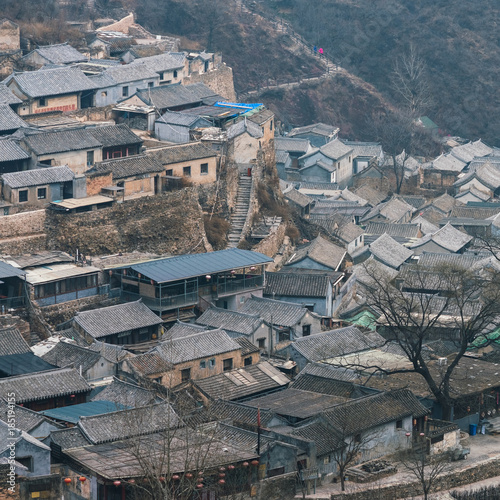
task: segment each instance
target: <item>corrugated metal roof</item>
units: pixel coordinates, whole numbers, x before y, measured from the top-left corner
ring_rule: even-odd
[[[5,262],[1,261],[0,262],[0,279],[4,278],[15,277],[21,277],[26,275],[26,272],[11,265]]]
[[[63,279],[90,274],[96,274],[100,272],[100,269],[92,266],[80,267],[73,264],[62,264],[53,266],[50,268],[41,267],[27,271],[26,280],[30,284],[34,285],[42,283],[46,283]]]
[[[127,266],[120,266],[114,269],[123,269],[130,268],[148,278],[160,283],[174,281],[197,276],[232,270],[234,269],[272,262],[272,259],[261,253],[246,250],[236,249],[228,249],[219,251],[200,254],[189,254],[162,259],[153,260]]]
[[[2,177],[4,184],[9,186],[12,188],[17,188],[49,184],[72,181],[76,176],[68,166],[58,166],[56,167],[42,168],[31,170],[8,173],[3,174]]]
[[[130,406],[126,406],[112,401],[95,401],[90,402],[42,411],[40,413],[50,418],[76,424],[82,416],[89,416],[100,415],[127,409],[131,408]]]

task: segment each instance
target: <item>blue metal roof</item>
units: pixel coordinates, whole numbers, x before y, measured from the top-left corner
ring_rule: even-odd
[[[239,268],[268,263],[274,260],[261,253],[234,248],[230,249],[200,254],[190,254],[162,259],[153,260],[127,266],[120,266],[121,269],[126,268],[130,268],[146,277],[159,283],[174,281],[214,273],[228,271]]]
[[[121,410],[129,409],[132,407],[123,405],[119,403],[103,400],[101,401],[96,401],[47,410],[39,412],[40,413],[54,419],[77,424],[82,416],[91,416],[105,414]]]
[[[31,352],[27,352],[25,353],[20,353],[0,356],[0,372],[1,376],[12,376],[38,372],[55,369],[56,367],[37,356]]]
[[[0,261],[0,278],[6,278],[18,276],[20,277],[26,275],[26,272],[2,261]]]
[[[245,110],[249,110],[257,108],[263,105],[262,103],[235,103],[222,101],[218,101],[216,102],[215,102],[214,106],[221,107],[225,107],[240,108]]]

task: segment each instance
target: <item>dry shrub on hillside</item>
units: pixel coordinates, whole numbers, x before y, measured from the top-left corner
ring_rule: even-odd
[[[212,246],[214,250],[220,250],[225,248],[227,243],[226,236],[230,226],[230,223],[226,220],[222,218],[216,216],[212,216],[211,219],[208,215],[204,215],[204,225],[207,238],[209,242]]]

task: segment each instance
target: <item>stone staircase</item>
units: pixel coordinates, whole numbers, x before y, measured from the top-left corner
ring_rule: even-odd
[[[227,248],[236,248],[243,236],[243,230],[248,216],[250,205],[250,200],[252,184],[252,178],[246,175],[240,175],[239,179],[236,203],[234,211],[230,218],[230,223],[231,225],[229,231]]]

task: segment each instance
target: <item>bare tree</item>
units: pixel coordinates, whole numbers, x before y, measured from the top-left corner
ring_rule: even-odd
[[[459,265],[441,265],[431,268],[415,265],[408,267],[404,276],[399,281],[398,286],[377,266],[371,262],[366,264],[364,270],[367,276],[365,283],[366,304],[381,315],[376,323],[386,339],[397,344],[409,362],[407,366],[389,369],[382,366],[362,367],[376,373],[392,374],[403,373],[417,373],[423,377],[431,392],[443,409],[443,419],[450,420],[453,403],[451,379],[458,364],[471,344],[477,339],[488,339],[487,334],[496,328],[500,322],[500,273],[493,269],[485,273],[480,273],[473,269],[467,269]],[[454,342],[456,350],[455,354],[449,356],[446,365],[437,368],[429,361],[425,347],[426,343],[443,335]]]
[[[392,86],[397,95],[402,101],[405,108],[411,116],[417,117],[432,105],[432,99],[427,72],[426,63],[419,53],[417,47],[411,42],[408,51],[395,60],[392,75]]]

